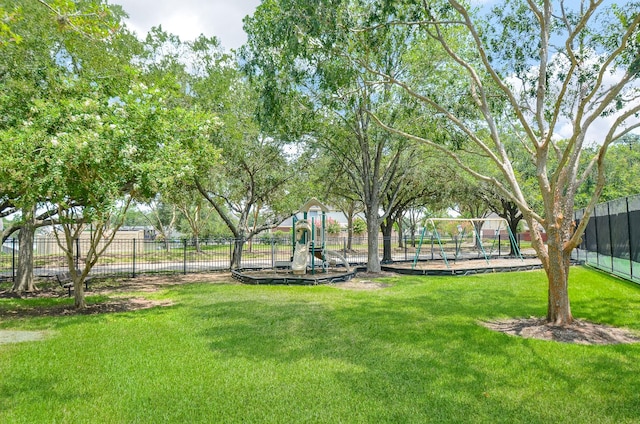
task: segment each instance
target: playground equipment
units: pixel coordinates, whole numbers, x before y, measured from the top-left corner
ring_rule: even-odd
[[[501,231],[506,230],[512,246],[514,246],[516,257],[523,260],[520,250],[513,234],[504,218],[428,218],[425,223],[412,265],[412,269],[414,269],[419,258],[422,246],[424,242],[427,230],[431,227],[431,243],[437,242],[440,255],[448,269],[450,268],[449,263],[450,259],[456,260],[463,257],[462,247],[471,248],[476,251],[476,258],[483,258],[488,265],[491,258]],[[491,248],[488,254],[483,243],[482,225],[488,222],[497,222],[498,226],[494,231]],[[449,223],[449,234],[451,243],[446,243],[441,236],[437,223],[443,223],[445,222]]]
[[[302,219],[293,218],[293,248],[291,266],[292,272],[297,275],[302,275],[307,273],[309,267],[311,274],[315,274],[316,270],[316,259],[320,261],[319,266],[322,271],[326,272],[329,266],[336,266],[339,260],[348,272],[352,272],[349,264],[345,257],[336,251],[327,250],[325,245],[326,225],[326,213],[330,210],[316,199],[312,198],[299,209],[304,214]],[[316,221],[316,217],[310,217],[311,208],[319,208],[321,212],[320,222],[322,226],[317,230]]]
[[[306,219],[303,219],[294,224],[295,228],[294,233],[294,251],[292,259],[291,268],[294,274],[301,275],[306,273],[307,264],[308,262],[309,250],[312,238],[311,235],[311,227]]]

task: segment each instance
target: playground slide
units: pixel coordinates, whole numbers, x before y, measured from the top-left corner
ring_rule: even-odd
[[[308,258],[308,245],[303,243],[297,243],[295,249],[291,266],[291,268],[294,274],[305,274],[307,266]]]
[[[325,253],[325,257],[328,258],[334,258],[340,260],[343,264],[346,270],[346,272],[351,272],[350,266],[348,262],[345,257],[341,254],[335,251],[330,250],[326,250]]]

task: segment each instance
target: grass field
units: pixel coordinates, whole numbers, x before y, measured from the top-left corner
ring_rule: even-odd
[[[640,345],[585,346],[511,337],[478,325],[478,320],[545,315],[547,289],[542,271],[462,277],[392,277],[381,280],[391,285],[381,290],[347,290],[329,286],[252,286],[213,284],[173,286],[144,296],[175,301],[175,305],[132,312],[85,316],[2,319],[0,329],[45,330],[51,333],[45,341],[0,345],[0,423],[302,423],[426,423],[431,422],[520,423],[640,423]],[[572,309],[576,317],[629,328],[640,333],[640,287],[586,268],[574,268],[571,275]],[[23,306],[28,301],[0,299],[0,308]],[[39,303],[68,301],[57,298]]]

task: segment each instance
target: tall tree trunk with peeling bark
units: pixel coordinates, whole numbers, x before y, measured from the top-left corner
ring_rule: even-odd
[[[562,324],[571,323],[573,319],[570,305],[568,289],[568,283],[569,269],[571,264],[570,259],[571,251],[567,252],[563,247],[565,238],[556,233],[555,229],[548,233],[547,252],[548,258],[544,267],[548,280],[548,297],[547,320],[549,323]]]
[[[18,265],[16,279],[13,284],[12,291],[19,292],[33,292],[37,290],[34,281],[33,269],[34,267],[34,250],[35,224],[35,207],[23,209],[23,217],[22,215],[23,225],[18,235],[19,242]]]

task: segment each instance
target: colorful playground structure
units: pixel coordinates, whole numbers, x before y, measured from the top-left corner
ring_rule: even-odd
[[[326,206],[319,202],[316,198],[312,198],[299,209],[303,214],[303,218],[299,219],[294,216],[293,221],[292,235],[293,239],[293,250],[291,260],[291,270],[294,275],[303,275],[309,272],[314,275],[318,269],[322,272],[326,272],[330,266],[335,267],[340,262],[344,267],[346,273],[351,272],[351,268],[346,258],[338,252],[326,249],[325,236],[326,238],[326,213],[330,211]],[[316,217],[310,217],[310,210],[315,207],[321,211],[320,222],[316,222]],[[319,229],[317,224],[320,224]]]
[[[356,271],[342,254],[326,248],[326,214],[330,210],[316,199],[312,198],[302,206],[298,213],[302,212],[303,218],[293,217],[291,261],[278,264],[273,269],[244,269],[232,270],[232,277],[246,284],[264,284],[315,285],[348,281],[356,275]],[[317,215],[318,209],[321,214]],[[313,214],[310,209],[314,209]],[[342,266],[338,267],[339,262]]]

